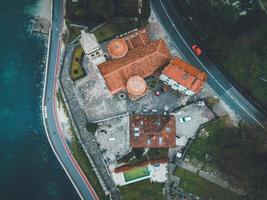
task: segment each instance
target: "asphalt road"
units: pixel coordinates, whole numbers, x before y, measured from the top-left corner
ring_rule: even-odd
[[[56,103],[57,79],[57,75],[60,65],[60,50],[61,46],[60,35],[62,30],[63,16],[63,1],[59,0],[55,0],[53,3],[52,27],[50,45],[50,53],[48,59],[48,63],[46,75],[46,79],[43,100],[43,115],[46,132],[49,142],[56,156],[70,179],[82,200],[83,199],[89,200],[98,199],[96,194],[72,155],[70,150],[65,141],[61,128],[60,128],[55,108],[56,107]]]
[[[195,42],[186,29],[183,25],[181,20],[177,14],[172,0],[152,0],[152,6],[157,16],[160,20],[165,29],[175,44],[177,49],[181,54],[186,61],[199,68],[207,72],[209,76],[207,82],[225,102],[230,108],[236,112],[246,123],[251,124],[255,123],[263,127],[263,122],[266,121],[266,117],[238,91],[236,89],[230,82],[207,57],[204,53],[200,56],[196,56],[191,48],[193,44],[197,44]]]

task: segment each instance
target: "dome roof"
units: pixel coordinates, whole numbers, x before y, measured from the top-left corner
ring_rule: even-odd
[[[146,90],[147,86],[145,80],[140,76],[134,76],[130,78],[129,78],[127,82],[127,88],[128,92],[135,96],[139,96],[143,94]]]
[[[108,45],[108,51],[111,56],[111,57],[116,58],[121,58],[125,56],[128,51],[128,46],[125,40],[121,38],[122,39],[115,39],[111,41]]]

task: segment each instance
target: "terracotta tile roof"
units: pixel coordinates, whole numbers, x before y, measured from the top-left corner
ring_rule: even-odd
[[[167,76],[173,80],[189,89],[194,92],[197,93],[204,87],[205,82],[207,78],[207,74],[194,67],[182,60],[177,57],[176,57],[171,60],[171,61],[169,65],[163,70],[163,74]]]
[[[107,85],[111,92],[113,94],[125,88],[127,80],[132,76],[138,75],[144,78],[149,76],[157,69],[162,66],[166,64],[170,61],[170,54],[168,49],[163,39],[158,40],[154,41],[148,43],[129,50],[125,57],[117,59],[113,59],[99,65],[99,69],[105,80]]]
[[[176,145],[175,139],[176,131],[176,125],[175,118],[174,116],[154,115],[134,115],[130,116],[130,146],[133,148],[143,148],[147,147],[154,148],[164,148],[175,147]]]
[[[125,56],[128,51],[128,46],[125,40],[123,39],[116,39],[112,40],[109,44],[107,48],[110,55],[114,58],[120,58]]]
[[[149,43],[150,41],[150,40],[147,34],[145,29],[142,29],[140,30],[128,35],[124,38],[126,41],[128,45],[128,48],[131,49],[135,48],[139,46],[144,46],[144,45]]]
[[[133,95],[138,96],[143,95],[147,88],[147,85],[145,81],[142,77],[138,76],[132,76],[132,77],[128,79],[127,84],[127,88],[128,92],[132,94]]]

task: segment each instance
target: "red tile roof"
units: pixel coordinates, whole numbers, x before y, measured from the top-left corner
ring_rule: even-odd
[[[99,69],[105,80],[107,85],[110,90],[112,94],[114,94],[121,90],[125,89],[126,85],[128,79],[133,76],[138,75],[145,78],[151,75],[157,69],[162,66],[166,64],[170,61],[170,54],[168,49],[163,39],[158,40],[150,42],[148,37],[146,33],[141,30],[141,33],[137,32],[135,36],[130,35],[125,37],[129,50],[127,54],[123,58],[113,59],[99,65]]]
[[[203,72],[189,64],[177,57],[176,57],[171,60],[171,61],[169,65],[163,70],[163,74],[180,84],[194,92],[197,93],[204,87],[205,82],[207,78],[207,73]]]
[[[150,41],[150,40],[147,34],[145,29],[141,29],[143,30],[140,30],[131,34],[127,35],[124,39],[125,39],[128,45],[128,48],[131,49],[135,48],[139,46],[144,46],[144,45],[149,43]]]
[[[132,76],[132,77],[128,79],[127,84],[127,88],[128,92],[135,96],[139,96],[143,94],[144,94],[145,90],[146,92],[147,85],[145,81],[142,77],[138,76]]]
[[[176,135],[176,125],[175,118],[174,116],[154,115],[134,115],[130,116],[130,146],[133,148],[147,148],[145,147],[154,148],[164,148],[175,147],[176,145],[175,137]]]
[[[112,40],[109,44],[107,48],[108,48],[108,51],[110,55],[114,58],[120,58],[125,56],[128,50],[128,46],[125,40],[123,39],[116,39]]]

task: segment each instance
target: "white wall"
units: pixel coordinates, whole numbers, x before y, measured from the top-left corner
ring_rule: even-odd
[[[191,96],[195,94],[194,92],[188,89],[182,85],[181,85],[175,81],[171,79],[163,74],[161,74],[159,78],[161,80],[166,84],[170,86],[172,89],[180,92],[185,94],[189,96]]]

